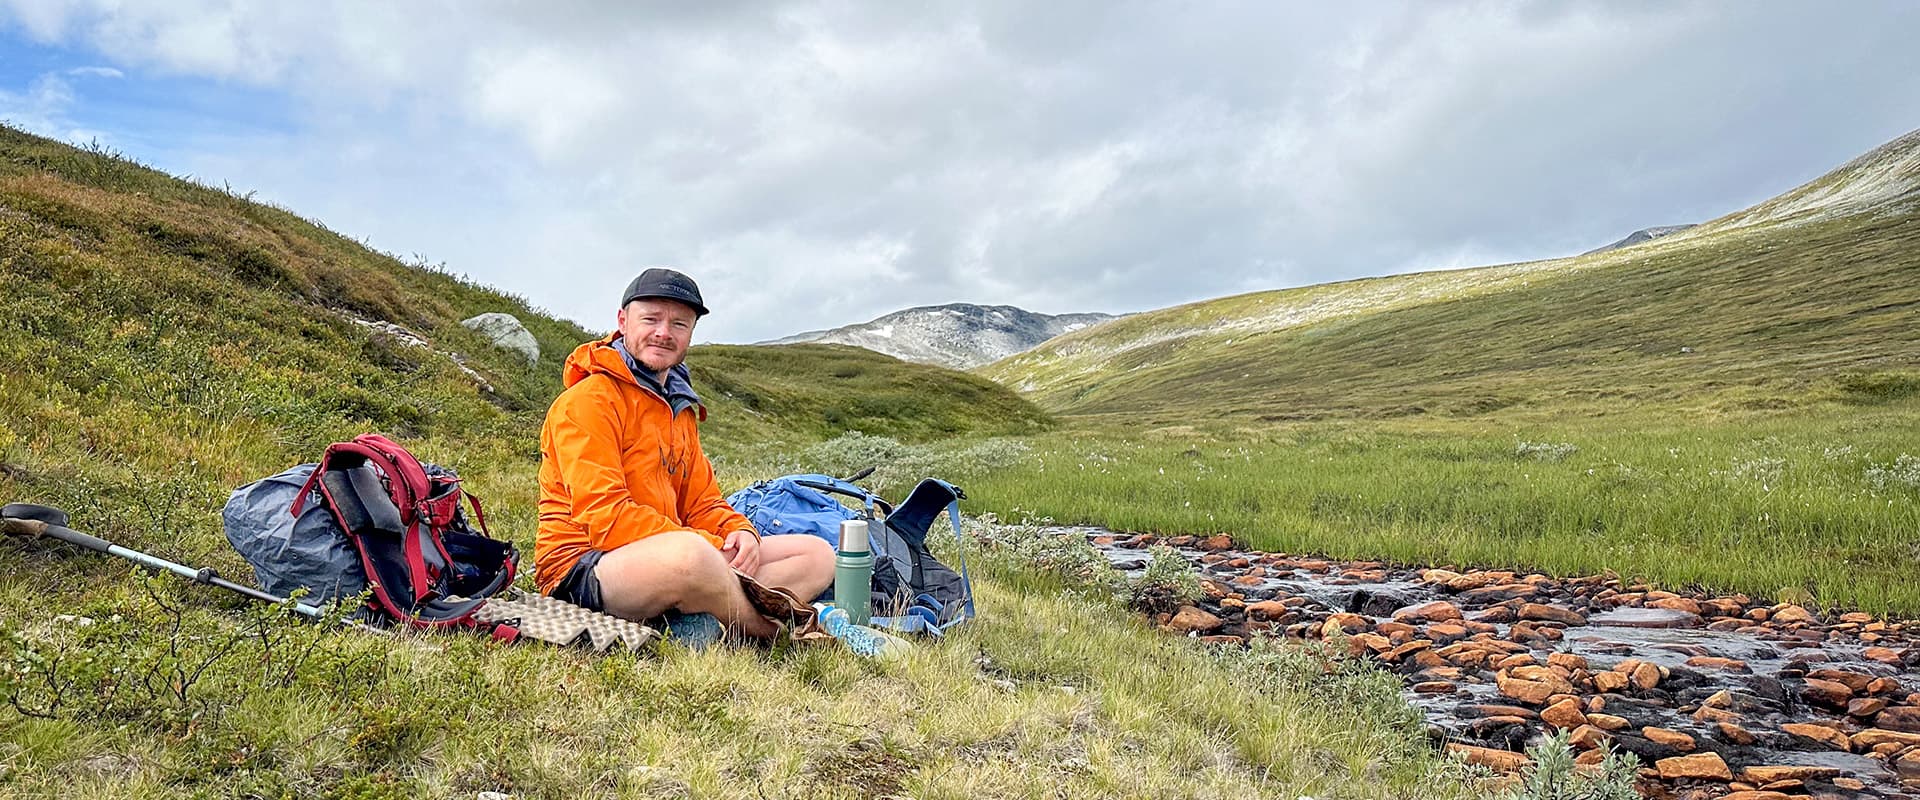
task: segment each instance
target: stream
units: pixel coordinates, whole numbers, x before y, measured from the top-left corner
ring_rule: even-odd
[[[1196,567],[1206,590],[1200,601],[1154,620],[1167,630],[1231,647],[1259,635],[1344,641],[1350,653],[1371,657],[1404,679],[1408,700],[1424,713],[1432,734],[1469,761],[1510,773],[1524,764],[1526,745],[1557,729],[1569,730],[1581,763],[1597,763],[1604,744],[1639,756],[1642,793],[1652,797],[1769,800],[1799,797],[1920,798],[1920,623],[1879,620],[1862,613],[1823,615],[1795,605],[1764,603],[1742,595],[1694,595],[1659,591],[1606,577],[1560,578],[1508,571],[1424,569],[1243,550],[1226,537],[1154,537],[1083,527],[1054,527],[1045,533],[1084,536],[1118,569],[1136,575],[1147,566],[1153,544],[1171,545]]]

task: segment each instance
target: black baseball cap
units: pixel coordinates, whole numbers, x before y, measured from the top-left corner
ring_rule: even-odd
[[[695,281],[688,276],[675,270],[663,268],[651,268],[644,271],[628,285],[621,301],[622,308],[634,300],[654,298],[674,300],[687,305],[695,310],[698,317],[710,313],[703,303],[700,291]]]

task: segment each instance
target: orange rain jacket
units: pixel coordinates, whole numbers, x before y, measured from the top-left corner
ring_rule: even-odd
[[[675,414],[668,400],[640,385],[614,345],[618,334],[580,345],[568,358],[562,375],[566,388],[550,408],[542,431],[538,533],[535,548],[535,579],[540,592],[550,593],[588,550],[610,551],[648,536],[673,530],[693,530],[721,548],[726,534],[752,526],[725,502],[698,437],[697,422],[705,410],[697,405]]]

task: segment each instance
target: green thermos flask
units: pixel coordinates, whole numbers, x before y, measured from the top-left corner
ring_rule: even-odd
[[[841,522],[839,543],[835,563],[834,591],[835,605],[845,610],[853,624],[865,626],[871,621],[871,588],[873,561],[870,544],[868,522],[860,518]]]

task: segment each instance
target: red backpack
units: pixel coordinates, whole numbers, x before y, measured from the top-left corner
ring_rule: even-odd
[[[478,498],[462,490],[459,478],[439,469],[431,473],[407,450],[381,435],[367,434],[329,446],[290,510],[297,518],[310,494],[317,488],[334,520],[358,554],[371,590],[370,606],[394,619],[415,627],[494,627],[475,618],[475,612],[491,597],[511,587],[515,573],[516,554],[512,544],[489,537]],[[470,528],[460,510],[463,496],[471,507],[478,532]]]

